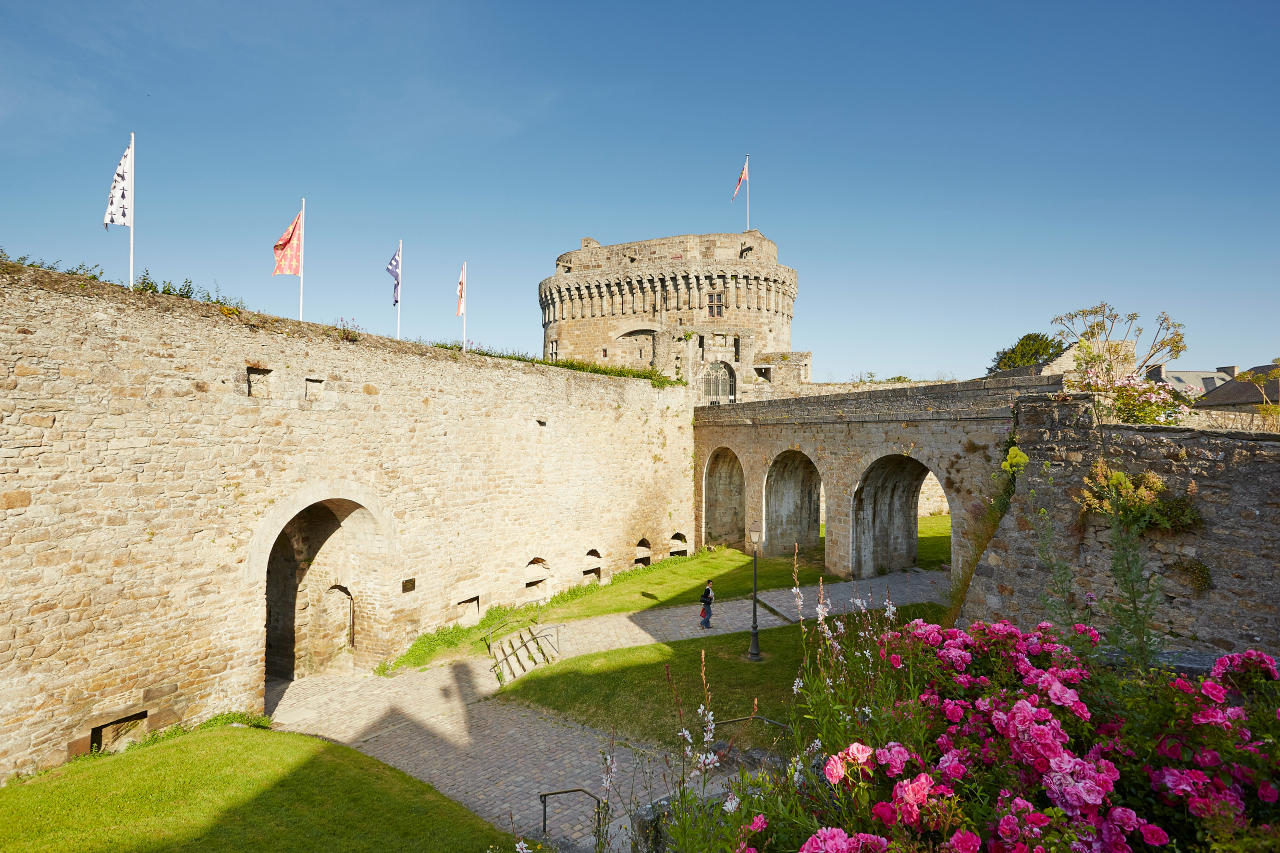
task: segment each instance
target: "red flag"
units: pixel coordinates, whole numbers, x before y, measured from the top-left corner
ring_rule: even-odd
[[[273,275],[301,275],[301,259],[303,236],[302,214],[299,213],[274,246],[274,251],[276,263]]]
[[[732,201],[735,199],[743,183],[749,180],[748,175],[749,155],[744,163],[744,166],[741,172],[731,200]]]
[[[466,262],[463,264],[457,289],[457,309],[456,316],[463,316],[465,313],[466,287]]]

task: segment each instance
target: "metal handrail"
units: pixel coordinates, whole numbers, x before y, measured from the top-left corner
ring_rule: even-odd
[[[505,619],[493,627],[486,632],[485,639],[487,650],[491,651],[493,638],[497,632],[507,627],[523,620],[519,619]],[[539,624],[541,617],[541,611],[544,605],[540,604],[536,607],[532,624]]]
[[[551,645],[556,654],[559,655],[559,625],[554,625],[533,632],[518,646],[505,651],[501,658],[496,658],[490,669],[496,674],[501,667],[511,656],[528,647],[530,643],[534,643],[545,638]],[[555,628],[556,639],[552,641],[549,631],[551,627]]]
[[[782,723],[760,715],[749,716],[716,721],[718,726],[747,721],[756,720],[790,731],[792,730],[788,724]]]
[[[596,801],[596,839],[599,843],[603,830],[603,819],[605,804],[600,797],[582,788],[573,788],[556,791],[540,793],[539,798],[542,805],[542,836],[547,837],[547,824],[548,820],[547,805],[548,798],[555,796],[572,793],[580,793],[585,794]]]

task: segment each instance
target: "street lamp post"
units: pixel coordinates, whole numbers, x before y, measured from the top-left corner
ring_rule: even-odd
[[[750,536],[753,546],[753,583],[751,639],[747,657],[752,661],[761,661],[762,657],[759,648],[757,611],[758,605],[758,548],[761,531],[759,525],[754,525],[750,531]]]

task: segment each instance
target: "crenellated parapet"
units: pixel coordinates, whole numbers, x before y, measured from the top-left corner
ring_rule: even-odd
[[[581,248],[558,256],[556,274],[540,282],[539,297],[544,333],[544,356],[550,359],[572,359],[632,367],[651,366],[698,383],[714,364],[718,382],[728,394],[713,394],[728,403],[739,383],[756,381],[752,357],[756,352],[788,350],[797,286],[796,270],[777,264],[777,246],[756,230],[735,234],[688,235],[604,246],[585,238]]]

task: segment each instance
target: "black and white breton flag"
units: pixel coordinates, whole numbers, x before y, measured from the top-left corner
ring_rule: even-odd
[[[398,248],[396,252],[386,267],[386,272],[394,279],[393,302],[393,306],[398,305],[400,292],[401,280],[401,250]]]
[[[132,183],[133,153],[132,142],[125,151],[118,165],[111,185],[108,204],[104,217],[104,229],[113,224],[132,227],[133,221],[133,188]]]

